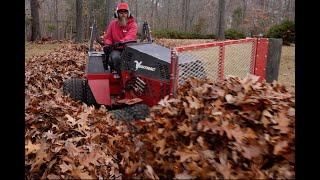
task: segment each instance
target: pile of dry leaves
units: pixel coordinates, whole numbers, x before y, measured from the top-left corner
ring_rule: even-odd
[[[276,83],[268,84],[258,82],[258,77],[250,76],[241,80],[235,77],[231,77],[222,82],[210,82],[210,80],[189,79],[184,85],[179,88],[178,96],[174,99],[165,98],[153,109],[149,119],[134,122],[139,132],[135,139],[135,151],[129,152],[126,168],[126,175],[131,177],[180,178],[184,179],[199,178],[213,178],[238,179],[251,178],[255,179],[276,178],[294,178],[295,126],[294,122],[295,114],[295,103],[294,96],[286,92],[285,88]],[[135,170],[137,166],[143,169],[152,169],[142,175]]]
[[[47,55],[31,58],[26,64],[25,156],[25,173],[27,179],[47,178],[52,179],[65,178],[80,179],[103,178],[107,179],[114,178],[175,178],[179,179],[204,178],[294,178],[295,128],[295,97],[282,86],[276,83],[270,84],[258,82],[254,75],[241,80],[235,77],[231,77],[221,82],[213,82],[209,80],[189,79],[184,85],[180,87],[176,98],[165,98],[152,108],[150,116],[144,120],[137,120],[127,124],[120,121],[113,120],[104,106],[98,109],[72,100],[68,97],[62,95],[62,81],[73,76],[83,77],[85,68],[87,45],[69,45]]]

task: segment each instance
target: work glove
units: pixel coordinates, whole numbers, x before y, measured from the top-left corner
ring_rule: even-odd
[[[115,44],[114,42],[114,47],[117,48],[123,45],[121,42],[116,42]]]

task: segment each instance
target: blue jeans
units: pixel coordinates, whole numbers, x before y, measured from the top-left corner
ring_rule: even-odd
[[[113,52],[112,50],[109,56],[110,58],[109,66],[110,65],[111,70],[115,70],[120,76],[121,70],[120,72],[121,60],[121,52],[117,50],[113,50]]]

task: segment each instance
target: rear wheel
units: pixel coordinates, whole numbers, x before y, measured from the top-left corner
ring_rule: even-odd
[[[82,101],[84,100],[84,81],[83,79],[75,78],[71,78],[64,81],[63,86],[63,93],[66,95],[70,95],[71,98],[75,100]]]

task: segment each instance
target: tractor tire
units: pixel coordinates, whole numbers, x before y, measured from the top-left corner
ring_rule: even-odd
[[[134,118],[126,108],[122,108],[124,109],[113,110],[109,112],[112,114],[112,115],[114,119],[119,120],[123,120],[129,122],[127,121],[132,121]]]
[[[128,110],[131,115],[132,113],[132,115],[135,120],[136,120],[140,119],[138,120],[145,119],[149,114],[149,106],[148,106],[145,104],[135,104],[135,105],[128,107]]]
[[[85,81],[84,84],[84,89],[85,93],[84,100],[85,103],[90,106],[91,105],[97,105],[97,103],[91,90],[89,86],[88,81]]]
[[[121,120],[128,121],[146,119],[144,118],[148,117],[150,109],[146,104],[137,104],[130,106],[122,108],[123,109],[113,110],[109,112],[114,116],[112,117],[118,120]]]
[[[83,101],[85,96],[84,87],[84,81],[83,79],[75,78],[71,78],[64,81],[63,86],[63,92],[66,96],[67,95],[69,94],[72,99],[79,101]]]

